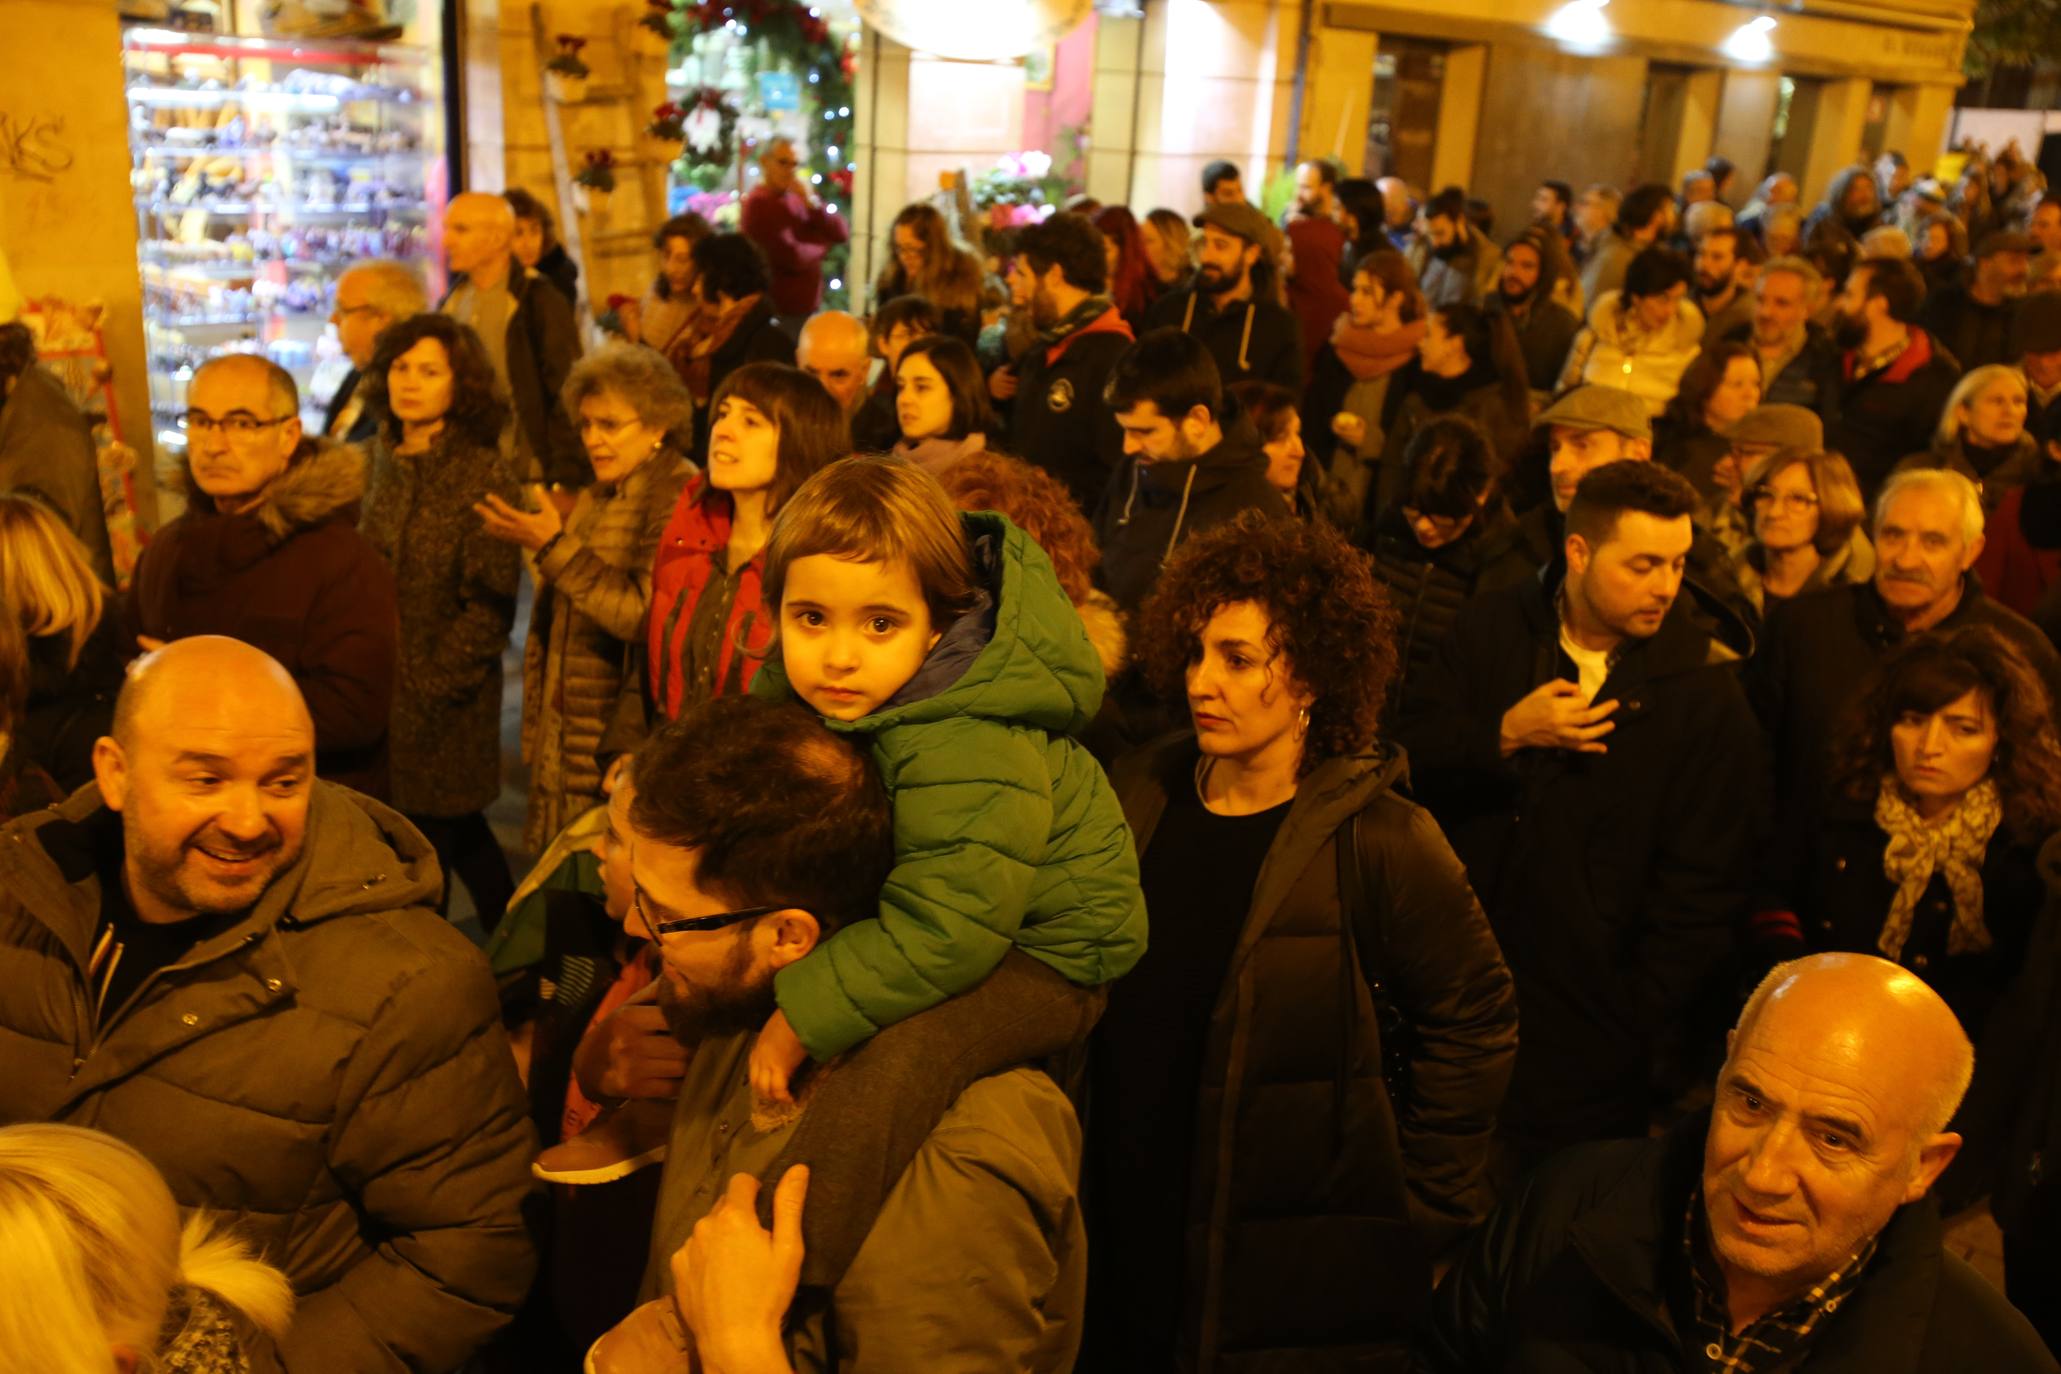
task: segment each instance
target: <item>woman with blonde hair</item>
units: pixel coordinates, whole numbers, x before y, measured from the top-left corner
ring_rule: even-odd
[[[103,1133],[65,1125],[27,1124],[0,1128],[0,1374],[127,1374],[143,1368],[157,1374],[232,1374],[253,1368],[246,1331],[276,1339],[285,1334],[294,1300],[286,1278],[200,1212],[181,1222],[179,1208],[158,1170],[135,1149]]]
[[[0,622],[0,821],[50,803],[90,780],[92,742],[109,730],[124,663],[123,639],[107,609],[107,593],[92,568],[87,550],[58,515],[27,493],[0,493],[0,606],[9,609]]]
[[[2043,466],[2038,443],[2027,429],[2029,390],[2025,374],[2013,365],[1991,364],[1970,369],[1959,379],[1941,412],[1930,449],[1903,459],[1897,469],[1921,467],[1944,468],[1958,472],[1979,487],[1986,512],[1994,512],[2003,494],[2024,486]]]
[[[891,262],[876,283],[873,305],[875,309],[902,295],[920,295],[937,307],[942,320],[942,332],[962,339],[971,346],[977,343],[981,325],[981,293],[984,279],[981,263],[971,252],[953,242],[943,215],[929,203],[911,203],[897,214],[891,225]]]

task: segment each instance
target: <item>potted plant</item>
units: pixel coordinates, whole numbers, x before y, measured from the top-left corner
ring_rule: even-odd
[[[576,206],[582,212],[597,216],[605,212],[611,194],[616,187],[614,154],[606,149],[589,150],[584,156],[583,165],[573,178],[573,194]]]
[[[684,127],[687,111],[678,104],[669,101],[654,108],[651,119],[643,131],[643,153],[657,163],[669,164],[680,156],[685,139]]]
[[[646,0],[646,10],[637,20],[632,37],[634,49],[641,56],[664,58],[669,57],[675,40],[672,0]]]
[[[546,62],[544,74],[547,91],[552,99],[561,103],[575,103],[584,99],[591,70],[578,55],[588,40],[572,35],[560,34],[555,37],[559,52]]]

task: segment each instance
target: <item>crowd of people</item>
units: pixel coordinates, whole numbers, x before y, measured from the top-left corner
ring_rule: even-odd
[[[948,196],[898,213],[863,313],[821,309],[823,252],[848,236],[773,140],[734,232],[683,214],[657,229],[652,287],[583,341],[576,268],[534,196],[459,194],[441,226],[455,287],[435,304],[404,265],[360,262],[339,283],[334,322],[353,367],[314,433],[290,375],[252,352],[210,357],[187,386],[183,502],[118,589],[83,423],[18,326],[0,339],[0,1371],[213,1371],[1344,1370],[2053,1371],[2061,1329],[2061,1187],[2044,1170],[2061,1104],[2061,198],[2009,152],[1943,187],[1891,157],[1841,173],[1812,211],[1782,173],[1747,194],[1720,158],[1671,187],[1538,186],[1530,222],[1499,235],[1484,201],[1305,162],[1278,220],[1249,202],[1236,166],[1206,168],[1193,209],[1137,211],[1087,200],[1006,233],[971,224]],[[516,864],[486,819],[511,772],[501,725],[516,692],[528,810]],[[2003,1238],[2000,1292],[1945,1237],[1986,1210]],[[462,885],[486,949],[450,919]]]

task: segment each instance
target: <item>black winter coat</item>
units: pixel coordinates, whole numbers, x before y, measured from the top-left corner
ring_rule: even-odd
[[[1682,1226],[1691,1192],[1697,1185],[1709,1115],[1699,1114],[1660,1139],[1612,1142],[1572,1150],[1535,1173],[1474,1234],[1463,1257],[1438,1288],[1418,1367],[1429,1374],[1674,1374],[1688,1367],[1668,1300],[1675,1270],[1684,1261]],[[2026,1320],[1966,1262],[1944,1250],[1938,1210],[1927,1198],[1900,1208],[1878,1236],[1878,1249],[1863,1281],[1815,1333],[1804,1368],[1814,1374],[2049,1374],[2058,1368]]]
[[[76,663],[69,663],[69,636],[39,636],[28,640],[30,677],[25,709],[9,745],[10,767],[18,760],[42,768],[67,795],[93,779],[91,756],[94,741],[111,731],[114,703],[123,683],[125,666],[133,655],[132,642],[125,637],[117,607],[108,606],[93,633],[81,647]]]
[[[1921,329],[1912,329],[1912,345],[1889,366],[1862,377],[1847,378],[1842,370],[1838,418],[1827,423],[1826,448],[1846,456],[1869,503],[1898,460],[1910,451],[1914,440],[1933,433],[1949,396],[1962,370],[1957,360]]]
[[[1285,501],[1266,479],[1267,460],[1251,425],[1226,398],[1221,443],[1193,460],[1144,463],[1126,456],[1104,495],[1096,522],[1103,584],[1123,609],[1134,612],[1154,586],[1164,561],[1184,539],[1226,522],[1250,508],[1270,517],[1289,515]]]
[[[57,377],[41,365],[32,364],[17,376],[12,391],[0,397],[0,490],[17,489],[33,492],[52,508],[79,539],[97,576],[110,585],[115,581],[111,544],[99,475],[98,456],[91,425]]]
[[[1839,712],[1855,698],[1866,674],[1905,636],[1901,623],[1891,616],[1871,582],[1828,589],[1780,604],[1768,618],[1761,647],[1746,671],[1747,690],[1776,758],[1773,842],[1762,861],[1764,878],[1778,892],[1797,892],[1813,818],[1824,804],[1829,742]],[[1948,631],[1972,624],[1989,624],[2010,638],[2040,675],[2052,699],[2061,702],[2061,657],[2032,623],[1984,595],[1973,573],[1964,575],[1961,601],[1936,629]]]
[[[1942,1181],[1955,1193],[1972,1196],[1987,1190],[1994,1217],[2007,1235],[2061,1227],[2061,1189],[2054,1172],[2061,1159],[2061,1060],[2061,836],[2055,836],[2039,849],[2036,868],[2044,886],[2044,900],[2023,951],[2021,969],[1993,1010],[1977,1048],[1975,1076],[1954,1127],[1965,1133],[1966,1143]]]
[[[1430,815],[1395,791],[1407,767],[1391,750],[1324,761],[1303,782],[1265,858],[1209,1030],[1195,1123],[1180,1367],[1200,1372],[1255,1369],[1354,1370],[1400,1367],[1406,1336],[1423,1313],[1432,1256],[1482,1213],[1489,1200],[1480,1174],[1517,1039],[1517,1008],[1500,954],[1457,860]],[[1171,789],[1192,787],[1199,751],[1185,735],[1134,753],[1118,765],[1113,781],[1142,853],[1149,847]],[[1403,1101],[1394,1102],[1382,1079],[1383,1047],[1370,984],[1380,983],[1414,1035]],[[1337,847],[1358,813],[1373,939],[1343,916]]]
[[[1538,392],[1551,392],[1555,387],[1582,322],[1572,311],[1535,289],[1521,318],[1511,310],[1508,302],[1497,292],[1486,299],[1484,307],[1487,312],[1506,314],[1516,332],[1525,362],[1529,389]]]
[[[361,529],[393,571],[400,610],[400,656],[393,710],[392,796],[398,810],[431,818],[459,817],[484,809],[501,791],[501,717],[503,661],[513,624],[521,557],[515,545],[488,535],[472,506],[490,492],[518,505],[518,484],[498,448],[477,447],[447,432],[423,454],[397,455],[384,441],[374,449]]]
[[[1957,281],[1941,285],[1928,294],[1918,320],[1930,335],[1967,370],[1991,364],[2016,364],[2023,352],[2017,341],[2018,302],[2007,298],[1995,306],[1985,305],[1974,298],[1969,284]]]
[[[1679,598],[1654,637],[1625,644],[1595,699],[1620,702],[1604,755],[1534,748],[1504,758],[1498,741],[1503,713],[1544,682],[1579,676],[1559,647],[1558,580],[1537,579],[1480,596],[1464,610],[1434,663],[1414,681],[1395,733],[1411,756],[1416,793],[1438,816],[1480,894],[1517,983],[1525,1027],[1503,1129],[1524,1148],[1547,1148],[1606,1135],[1644,1133],[1649,1042],[1680,1019],[1729,957],[1746,894],[1743,871],[1765,786],[1760,741],[1736,675],[1736,657],[1697,622],[1687,598]]]
[[[1395,636],[1399,673],[1391,691],[1391,703],[1405,699],[1413,679],[1427,670],[1449,636],[1464,606],[1477,594],[1533,575],[1530,567],[1511,559],[1517,539],[1517,523],[1499,499],[1458,539],[1434,550],[1420,544],[1399,508],[1391,508],[1376,521],[1366,542],[1374,562],[1374,570],[1399,618]]]
[[[1245,300],[1219,313],[1212,296],[1192,286],[1163,295],[1147,314],[1147,328],[1171,327],[1198,337],[1212,353],[1224,385],[1249,379],[1273,382],[1299,394],[1303,388],[1304,372],[1300,321],[1285,307],[1270,300]]]
[[[355,448],[316,438],[267,489],[257,507],[240,515],[222,515],[189,483],[187,512],[160,529],[142,552],[130,593],[134,630],[165,641],[196,635],[223,635],[249,642],[281,663],[300,687],[316,727],[318,776],[382,797],[387,795],[387,751],[399,632],[393,575],[354,524],[365,481],[365,457]]]
[[[1107,312],[1052,344],[1036,340],[1017,362],[1019,385],[1010,408],[1006,450],[1038,466],[1064,482],[1083,512],[1095,512],[1123,458],[1123,434],[1102,395],[1110,373],[1134,340],[1130,330],[1113,306]]]
[[[1971,1038],[1979,1045],[1990,1013],[2019,967],[2046,894],[2035,864],[2037,846],[2015,841],[2008,827],[2001,826],[1990,842],[1981,873],[1985,924],[1994,942],[1987,952],[1948,955],[1947,945],[1955,911],[1946,877],[1936,873],[1920,901],[1898,962],[1925,980],[1944,998]],[[1872,819],[1872,804],[1840,799],[1813,830],[1816,840],[1795,910],[1805,944],[1811,952],[1848,951],[1879,955],[1878,940],[1897,889],[1881,866],[1887,837]]]

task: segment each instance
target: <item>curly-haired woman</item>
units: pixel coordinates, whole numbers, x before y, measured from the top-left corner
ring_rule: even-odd
[[[518,550],[484,529],[473,504],[489,493],[511,504],[518,500],[517,480],[500,446],[509,408],[484,347],[472,329],[440,314],[419,314],[384,330],[367,373],[368,406],[387,417],[373,447],[359,528],[395,573],[400,621],[399,667],[391,719],[391,793],[394,803],[430,840],[446,875],[445,910],[454,880],[464,881],[483,925],[491,930],[514,891],[507,863],[482,813],[499,793],[502,659],[512,628],[520,567]]]
[[[1884,658],[1836,728],[1832,742],[1832,785],[1806,867],[1794,887],[1792,936],[1810,949],[1866,951],[1899,962],[1934,986],[1978,1043],[1989,1011],[2018,967],[2045,892],[2034,860],[2043,841],[2061,828],[2061,752],[2045,687],[2017,648],[1992,628],[1973,625],[1948,634],[1914,637]]]
[[[490,494],[476,507],[489,533],[530,553],[538,587],[523,663],[523,751],[531,772],[525,850],[539,853],[562,828],[601,800],[602,768],[597,754],[625,681],[627,656],[645,624],[658,539],[692,470],[680,454],[692,431],[692,399],[667,360],[654,349],[613,343],[585,356],[571,372],[563,393],[566,409],[574,417],[597,480],[582,491],[565,521],[547,500],[531,513]]]
[[[1140,614],[1136,652],[1149,680],[1188,703],[1195,731],[1133,753],[1113,775],[1138,841],[1141,884],[1158,921],[1148,955],[1112,992],[1092,1057],[1097,1109],[1084,1169],[1099,1220],[1100,1282],[1091,1281],[1087,1363],[1167,1368],[1178,1352],[1205,1365],[1232,1331],[1243,1356],[1288,1367],[1353,1363],[1400,1351],[1430,1288],[1430,1257],[1484,1209],[1481,1164],[1515,1051],[1516,1009],[1508,972],[1462,868],[1430,816],[1396,792],[1404,761],[1374,735],[1394,661],[1392,617],[1363,555],[1321,524],[1246,514],[1180,546]],[[1189,1317],[1212,1306],[1207,1326]]]

